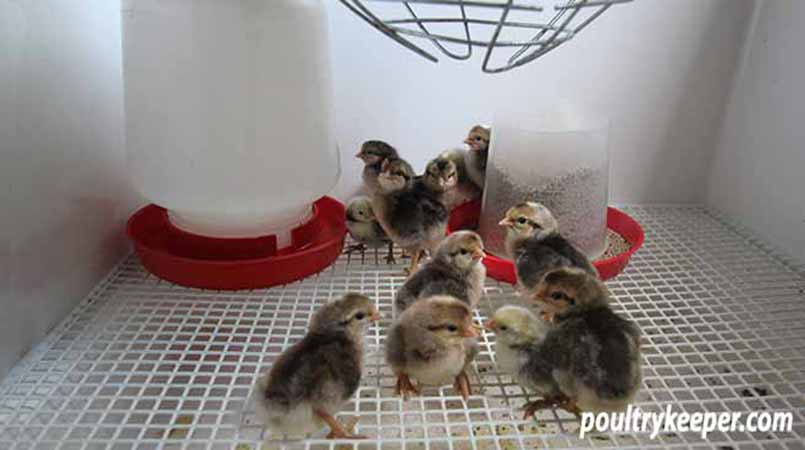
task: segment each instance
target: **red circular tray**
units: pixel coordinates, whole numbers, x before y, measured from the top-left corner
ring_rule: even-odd
[[[644,233],[640,224],[622,211],[609,207],[608,211],[607,224],[610,229],[619,234],[630,244],[629,250],[623,253],[607,259],[599,260],[593,262],[602,280],[607,280],[614,277],[623,271],[633,254],[644,244]],[[477,228],[481,210],[481,201],[473,201],[460,205],[452,210],[449,219],[447,232],[454,230]],[[513,284],[517,282],[514,264],[509,260],[489,254],[483,261],[487,269],[487,275],[497,280]]]
[[[313,204],[313,218],[308,222],[292,230],[292,244],[287,248],[277,250],[277,239],[275,235],[254,238],[234,239],[223,239],[197,235],[186,232],[172,225],[165,209],[155,205],[146,206],[133,215],[128,221],[127,232],[143,265],[148,271],[161,278],[185,286],[209,289],[232,290],[264,288],[292,282],[323,270],[334,262],[342,251],[346,230],[344,205],[329,197],[324,197]]]

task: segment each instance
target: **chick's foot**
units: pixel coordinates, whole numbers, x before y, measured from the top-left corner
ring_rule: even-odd
[[[366,439],[366,437],[358,435],[354,435],[346,431],[343,427],[332,415],[325,411],[321,410],[314,410],[315,414],[323,420],[330,427],[331,431],[326,437],[328,439]]]
[[[542,399],[529,402],[524,406],[524,413],[523,420],[528,420],[534,417],[535,413],[541,410],[546,409],[552,408],[560,400],[555,397],[547,397]]]
[[[404,374],[398,376],[397,384],[395,390],[395,394],[398,396],[402,396],[405,401],[412,395],[419,395],[420,393],[419,389],[415,386],[413,384],[408,376]]]
[[[580,419],[582,411],[578,406],[575,400],[569,399],[571,398],[566,398],[558,404],[558,407],[570,413],[575,415],[577,419]]]
[[[326,437],[326,439],[344,439],[361,440],[368,439],[366,436],[349,434],[343,429],[340,431],[332,430]]]

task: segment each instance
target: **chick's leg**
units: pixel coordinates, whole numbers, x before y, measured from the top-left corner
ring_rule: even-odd
[[[353,244],[348,246],[344,251],[345,254],[348,254],[356,252],[361,252],[365,251],[367,247],[363,244],[361,243],[357,243],[359,244]]]
[[[365,436],[353,435],[346,431],[343,427],[332,415],[325,411],[320,409],[317,409],[313,412],[324,421],[329,426],[331,430],[326,439],[365,439]]]
[[[363,264],[365,257],[366,245],[358,243],[360,244],[354,244],[349,246],[345,249],[344,254],[346,254],[348,259],[347,262],[350,263],[352,254],[356,252],[360,252],[361,256],[361,263]]]
[[[361,243],[357,243],[359,244],[354,244],[347,247],[343,252],[348,256],[348,260],[351,259],[352,253],[360,252],[363,261],[365,253],[367,247]]]
[[[418,265],[421,255],[422,251],[418,250],[413,253],[410,266],[406,270],[406,275],[411,275],[416,269]]]
[[[386,263],[389,264],[396,264],[396,260],[395,260],[393,251],[394,247],[394,246],[393,242],[389,242],[388,247],[388,253],[386,257]]]
[[[471,393],[470,383],[469,378],[465,371],[463,371],[455,377],[454,388],[457,394],[461,396],[465,402],[467,402]]]
[[[407,400],[411,394],[416,394],[417,396],[420,392],[417,387],[414,386],[409,377],[405,374],[398,374],[397,384],[395,390],[395,394],[398,396],[402,396],[404,400]]]

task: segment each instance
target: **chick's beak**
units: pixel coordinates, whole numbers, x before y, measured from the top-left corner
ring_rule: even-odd
[[[499,222],[498,225],[501,226],[511,226],[512,224],[511,220],[509,218],[505,218]]]
[[[373,307],[370,311],[370,321],[375,322],[379,321],[381,317],[381,316],[378,310],[374,308]]]
[[[550,291],[543,286],[539,286],[535,293],[533,295],[532,299],[536,301],[544,302],[548,300],[549,292]]]
[[[472,326],[472,325],[463,329],[460,335],[463,337],[470,338],[474,338],[479,336],[478,330],[477,332],[475,328],[476,327]]]
[[[490,319],[485,322],[484,323],[484,328],[489,331],[496,331],[497,327],[497,326],[496,322],[492,319]]]
[[[486,255],[482,248],[478,248],[473,252],[472,256],[474,260],[478,260],[483,259]]]
[[[555,304],[548,298],[547,293],[541,292],[532,297],[532,301],[540,308],[544,311],[550,312],[554,312],[558,310],[557,304]]]

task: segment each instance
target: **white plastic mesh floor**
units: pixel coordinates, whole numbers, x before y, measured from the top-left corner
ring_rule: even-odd
[[[401,266],[375,265],[373,255],[342,257],[333,267],[313,278],[279,288],[237,293],[215,292],[181,288],[149,276],[133,256],[119,265],[53,333],[18,365],[0,386],[0,449],[245,449],[276,448],[276,443],[261,444],[261,428],[248,411],[240,420],[253,382],[287,346],[302,336],[314,308],[351,289],[373,296],[385,316],[380,327],[372,328],[368,338],[372,347],[359,393],[338,418],[371,439],[360,442],[332,442],[316,438],[291,445],[297,449],[514,449],[591,447],[602,448],[805,449],[805,298],[802,271],[772,253],[762,243],[707,210],[698,208],[630,207],[626,210],[642,223],[648,236],[644,248],[636,254],[626,272],[608,284],[616,297],[615,309],[639,324],[643,331],[644,385],[635,405],[646,411],[660,411],[670,405],[677,411],[783,411],[793,413],[793,431],[784,433],[713,432],[706,440],[694,433],[663,433],[654,440],[646,434],[597,434],[580,440],[577,420],[563,412],[546,411],[529,423],[519,420],[527,395],[494,367],[492,351],[493,336],[486,334],[474,376],[474,394],[466,406],[448,387],[423,391],[423,396],[404,402],[392,396],[393,378],[382,362],[383,331],[391,319],[392,294],[403,280]],[[505,302],[517,302],[511,287],[489,280],[478,319]]]

